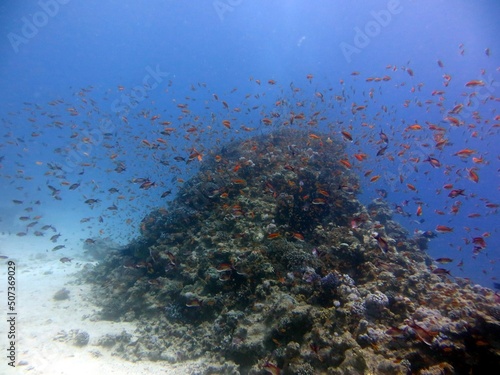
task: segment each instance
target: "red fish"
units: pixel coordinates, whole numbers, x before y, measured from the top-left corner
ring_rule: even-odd
[[[471,169],[466,169],[469,175],[469,179],[474,182],[477,183],[479,182],[479,177],[477,173],[475,172],[476,168],[469,168]]]
[[[485,86],[485,82],[481,80],[470,80],[472,81],[468,81],[465,85],[467,87]]]
[[[466,191],[463,189],[453,189],[453,191],[452,189],[448,195],[448,197],[453,198],[455,198],[460,195],[465,196],[464,192]]]
[[[437,225],[436,227],[436,231],[442,233],[448,233],[453,232],[453,228],[447,226],[441,225]]]
[[[341,131],[341,133],[345,139],[349,141],[353,141],[352,135],[349,132],[345,131]]]

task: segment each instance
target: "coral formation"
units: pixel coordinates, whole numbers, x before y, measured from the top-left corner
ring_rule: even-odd
[[[85,275],[94,284],[95,298],[102,307],[100,319],[140,321],[135,340],[121,346],[120,354],[131,360],[147,359],[174,362],[203,356],[212,359],[215,367],[207,368],[206,373],[251,374],[337,374],[478,373],[500,362],[500,321],[499,296],[489,289],[471,285],[467,281],[433,273],[430,268],[432,261],[425,252],[428,237],[418,234],[412,238],[392,217],[392,212],[385,200],[377,199],[366,207],[356,198],[360,188],[356,175],[340,163],[345,151],[342,142],[324,135],[292,130],[284,130],[225,145],[207,157],[198,174],[185,183],[177,197],[167,207],[154,210],[141,222],[141,236],[123,249],[109,252],[106,258]],[[102,346],[112,346],[122,339],[108,337],[100,340]]]

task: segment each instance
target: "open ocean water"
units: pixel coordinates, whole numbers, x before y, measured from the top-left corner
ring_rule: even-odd
[[[499,217],[500,125],[500,3],[493,0],[466,1],[394,0],[382,1],[216,0],[191,2],[173,1],[112,1],[42,0],[0,3],[0,195],[0,253],[3,262],[1,348],[15,347],[14,361],[2,355],[8,372],[13,362],[20,369],[50,373],[50,366],[28,359],[39,341],[27,341],[22,321],[32,314],[14,303],[28,294],[39,276],[70,281],[81,271],[106,262],[107,253],[124,251],[129,257],[120,269],[133,269],[125,281],[102,280],[104,290],[121,290],[134,277],[145,279],[153,289],[169,278],[186,283],[188,267],[201,267],[192,258],[183,259],[181,242],[162,250],[153,246],[145,253],[123,250],[136,241],[165,240],[165,227],[183,224],[186,238],[192,236],[192,249],[203,244],[208,249],[234,246],[237,240],[255,251],[272,251],[271,239],[296,244],[324,265],[276,270],[276,280],[301,279],[314,285],[335,270],[326,268],[321,233],[307,222],[328,226],[322,219],[339,214],[339,223],[366,242],[371,238],[383,254],[408,251],[408,243],[420,243],[428,273],[450,283],[465,279],[494,291],[500,289]],[[229,356],[241,373],[270,373],[302,373],[270,349],[280,351],[279,336],[265,346],[269,351],[246,363],[240,352]],[[241,249],[230,255],[212,255],[215,277],[239,286],[259,273],[244,271]],[[215,297],[228,292],[227,283],[216,294],[207,280],[203,296],[194,297],[198,283],[181,292],[188,321],[192,310],[223,303]],[[319,158],[329,168],[320,172],[329,176],[309,183],[301,172]],[[287,130],[285,146],[276,140],[276,150],[260,149],[267,136]],[[270,213],[252,201],[260,193],[277,213],[272,222],[265,222]],[[38,292],[51,298],[63,285],[40,282]],[[401,239],[386,232],[385,214],[400,225]],[[133,359],[166,360],[175,363],[195,357],[147,355]],[[364,207],[374,202],[385,206],[355,212],[346,197],[355,197]],[[196,217],[207,236],[226,231],[207,242],[191,227]],[[172,213],[181,204],[199,213],[189,219]],[[136,311],[127,317],[111,314],[112,320],[132,322],[142,314]],[[226,210],[219,226],[207,215],[220,209]],[[78,333],[67,330],[59,342],[76,342]],[[173,305],[161,306],[171,318],[183,313]],[[235,142],[241,142],[238,161],[229,151]],[[246,148],[253,141],[255,154],[251,161]],[[244,171],[255,163],[262,175]],[[284,176],[283,188],[277,186],[276,174]],[[260,225],[237,224],[250,218]],[[220,368],[213,373],[231,373],[232,368]],[[338,272],[361,277],[355,270]],[[183,277],[174,273],[185,264]],[[55,309],[54,315],[65,315],[64,309]],[[200,280],[210,276],[197,270]],[[417,328],[407,323],[422,341]],[[456,373],[467,370],[454,364]],[[56,328],[43,337],[56,336]],[[320,373],[326,369],[309,365]]]

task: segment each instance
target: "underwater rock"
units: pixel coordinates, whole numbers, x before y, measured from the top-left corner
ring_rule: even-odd
[[[54,300],[62,300],[69,299],[70,297],[70,291],[65,288],[62,288],[55,293],[53,297]]]
[[[434,373],[439,367],[448,373],[483,373],[487,367],[500,364],[500,331],[498,295],[488,288],[476,287],[461,279],[431,272],[432,260],[423,250],[432,236],[417,235],[413,238],[393,217],[391,206],[380,197],[366,207],[356,198],[360,189],[358,176],[339,162],[345,157],[345,142],[324,134],[313,134],[289,129],[232,142],[206,155],[198,173],[183,184],[177,196],[167,207],[152,210],[141,222],[141,235],[125,247],[103,254],[104,259],[92,269],[82,270],[82,277],[93,286],[94,301],[101,306],[100,318],[138,322],[133,341],[106,336],[98,340],[99,345],[113,348],[116,354],[131,360],[159,360],[174,362],[203,357],[216,363],[227,362],[226,367],[215,365],[205,373],[260,374],[272,373],[295,374]]]
[[[371,293],[366,296],[364,300],[364,304],[367,314],[374,316],[379,317],[381,314],[389,304],[389,300],[387,296],[379,291],[374,292],[376,293]]]
[[[76,346],[84,346],[88,344],[90,337],[88,333],[83,331],[80,331],[76,333],[73,339],[73,344]]]

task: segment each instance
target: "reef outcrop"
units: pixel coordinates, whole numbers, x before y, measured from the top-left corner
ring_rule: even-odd
[[[205,157],[197,175],[185,182],[178,195],[168,206],[151,212],[141,223],[141,236],[123,249],[112,251],[95,268],[86,271],[85,278],[94,285],[94,297],[101,307],[99,319],[137,321],[138,328],[128,343],[120,345],[117,353],[130,360],[150,359],[174,362],[204,356],[209,363],[205,373],[250,374],[451,374],[480,373],[500,363],[500,297],[491,290],[436,271],[425,250],[428,239],[423,236],[410,237],[405,229],[392,219],[392,211],[387,203],[379,199],[366,206],[358,200],[359,178],[341,161],[346,159],[343,141],[296,130],[283,130],[227,144]]]

